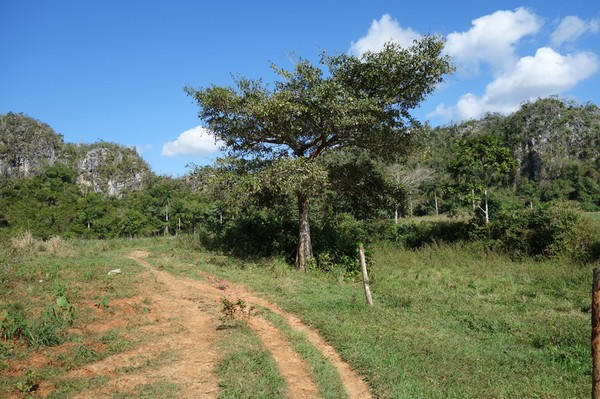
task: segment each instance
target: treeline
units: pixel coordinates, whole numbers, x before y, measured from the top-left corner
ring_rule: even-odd
[[[311,180],[291,182],[281,177],[290,166],[267,160],[258,161],[224,157],[209,166],[196,167],[182,178],[147,175],[142,186],[126,186],[114,193],[91,189],[89,184],[82,184],[77,166],[58,161],[42,167],[31,177],[3,176],[0,182],[0,234],[5,237],[27,231],[43,239],[58,235],[65,237],[100,238],[187,234],[195,237],[195,242],[205,247],[223,250],[242,256],[284,256],[291,260],[295,256],[298,225],[294,187],[298,184],[311,185],[311,231],[317,267],[328,268],[335,264],[353,268],[357,241],[390,240],[414,247],[431,242],[486,239],[496,247],[524,256],[553,256],[578,247],[589,260],[595,256],[595,245],[589,230],[571,208],[592,211],[600,211],[600,158],[600,110],[594,105],[581,105],[552,97],[525,104],[517,112],[507,116],[493,114],[477,120],[435,128],[426,125],[416,134],[411,153],[391,161],[376,158],[364,150],[332,150],[310,166]],[[410,223],[411,217],[437,214],[451,217],[471,215],[472,219],[445,219],[429,225]]]

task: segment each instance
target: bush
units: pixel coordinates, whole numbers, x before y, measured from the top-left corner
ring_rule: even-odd
[[[266,210],[254,210],[244,215],[228,221],[211,229],[203,229],[198,231],[200,240],[206,248],[222,250],[239,257],[266,257],[280,255],[284,255],[289,258],[293,255],[295,248],[295,233],[297,229],[293,223]]]
[[[595,260],[598,256],[599,240],[599,234],[581,214],[574,210],[563,205],[547,205],[531,209],[524,209],[500,214],[489,224],[487,233],[493,245],[510,254],[515,258],[527,256],[542,258],[551,258],[563,255],[569,256],[579,261],[587,262]]]
[[[332,257],[334,262],[339,258],[343,256],[357,257],[357,244],[360,242],[365,242],[368,238],[365,227],[365,223],[358,221],[351,215],[347,213],[342,213],[333,216],[327,220],[320,226],[314,226],[313,239],[313,248],[315,253],[327,253]]]
[[[409,248],[418,248],[427,244],[440,243],[452,243],[462,241],[466,241],[471,238],[474,227],[472,224],[462,221],[438,221],[434,222],[427,222],[404,224],[398,224],[395,233],[393,240],[400,243]]]

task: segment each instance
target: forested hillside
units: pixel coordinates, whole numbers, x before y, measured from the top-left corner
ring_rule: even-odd
[[[499,137],[517,163],[501,187],[507,189],[503,195],[509,198],[529,202],[548,202],[554,200],[574,200],[586,210],[598,210],[600,206],[600,176],[598,169],[600,158],[600,109],[594,104],[581,105],[565,100],[552,98],[524,104],[517,112],[507,116],[492,114],[478,120],[474,120],[455,125],[430,129],[424,140],[425,155],[419,154],[411,161],[431,169],[433,176],[420,186],[419,194],[424,202],[428,201],[427,195],[432,186],[451,185],[452,176],[447,169],[455,154],[457,140],[467,140],[478,136],[489,135]],[[444,196],[446,207],[454,198],[447,191]],[[428,208],[421,208],[420,213],[431,212]]]
[[[311,226],[317,263],[342,262],[355,251],[355,242],[380,236],[406,242],[404,227],[393,222],[421,215],[473,215],[472,222],[458,222],[446,231],[437,231],[447,239],[471,237],[475,226],[503,217],[550,204],[570,202],[569,206],[588,211],[600,211],[600,110],[593,104],[581,105],[555,97],[525,104],[516,112],[507,116],[492,114],[481,119],[434,128],[426,124],[414,136],[412,152],[390,161],[377,158],[366,150],[331,150],[321,156],[314,167],[323,174],[311,203]],[[239,254],[294,256],[297,225],[294,187],[281,185],[283,169],[278,172],[268,160],[254,161],[225,157],[208,166],[197,167],[178,179],[154,175],[134,150],[110,143],[68,144],[47,125],[21,114],[0,115],[0,235],[7,236],[26,231],[43,238],[59,235],[70,237],[125,237],[193,233],[205,246],[216,247]],[[416,235],[409,242],[421,242],[423,237]],[[495,225],[486,234],[493,236]]]

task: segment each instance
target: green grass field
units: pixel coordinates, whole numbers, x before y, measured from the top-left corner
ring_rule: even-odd
[[[249,263],[212,255],[185,251],[175,252],[196,266],[225,278],[243,283],[264,294],[318,329],[368,381],[378,398],[587,398],[591,384],[591,364],[589,351],[591,267],[574,264],[566,260],[515,262],[506,257],[490,253],[474,245],[434,246],[412,251],[381,245],[370,249],[370,266],[375,307],[366,307],[361,284],[357,281],[348,281],[338,274],[300,273],[283,266],[281,261]]]
[[[100,241],[70,241],[61,249],[16,250],[5,247],[0,255],[1,282],[0,313],[18,303],[32,326],[49,309],[63,310],[56,299],[64,295],[77,313],[73,323],[94,323],[97,313],[87,311],[80,304],[91,301],[110,316],[112,301],[135,296],[139,278],[138,267],[130,263],[117,286],[105,271],[122,263],[125,254],[137,248],[151,251],[150,260],[161,268],[174,274],[199,278],[199,269],[245,285],[301,317],[303,321],[317,329],[368,382],[377,398],[587,398],[591,387],[590,330],[590,293],[593,266],[582,266],[563,260],[536,262],[515,262],[474,245],[432,246],[414,252],[384,244],[368,248],[374,307],[366,306],[360,281],[339,272],[296,272],[279,259],[246,261],[192,249],[189,238]],[[123,339],[126,329],[121,328],[100,332],[94,337],[80,337],[67,325],[58,326],[57,340],[73,343],[54,364],[15,375],[1,373],[9,362],[27,358],[40,349],[4,337],[0,342],[0,398],[20,391],[24,397],[37,395],[31,386],[45,381],[58,381],[68,370],[143,343]],[[221,343],[222,360],[215,370],[221,379],[222,397],[253,397],[247,390],[269,390],[268,397],[281,397],[281,381],[264,349],[250,331],[241,328],[226,332]],[[58,383],[52,397],[69,397],[102,384],[101,380],[84,381],[73,379]],[[178,386],[159,381],[145,387],[146,397],[177,397]],[[255,388],[240,384],[239,375],[261,375]],[[317,364],[322,361],[310,347],[298,351]],[[297,347],[305,345],[304,339],[287,331]],[[235,360],[242,352],[251,364],[241,364]],[[237,383],[246,393],[230,391]],[[68,315],[60,313],[64,323],[69,324]],[[283,321],[269,315],[275,325]],[[331,374],[324,364],[324,375]],[[83,345],[92,341],[101,344]]]

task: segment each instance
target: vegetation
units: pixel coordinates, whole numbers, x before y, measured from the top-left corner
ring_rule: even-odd
[[[220,384],[221,390],[220,398],[225,399],[232,398],[283,398],[285,393],[285,384],[270,354],[265,348],[259,337],[243,324],[237,329],[229,330],[225,339],[220,342],[221,350],[228,354],[222,358],[215,370],[221,380]]]
[[[227,279],[244,283],[260,291],[317,328],[368,381],[377,398],[444,398],[519,397],[542,398],[585,397],[589,392],[591,365],[589,358],[589,292],[591,269],[563,259],[536,261],[515,261],[474,244],[427,245],[416,251],[385,244],[371,247],[369,264],[375,307],[365,306],[361,285],[358,281],[319,271],[299,273],[264,263],[232,262],[209,255],[182,251],[178,254],[188,265],[189,274],[198,267]]]
[[[587,397],[589,377],[589,289],[592,265],[600,259],[600,152],[600,109],[551,97],[528,103],[512,115],[487,115],[481,119],[440,127],[420,126],[408,115],[448,69],[447,59],[439,58],[437,39],[427,38],[406,53],[390,45],[385,52],[360,61],[350,56],[322,57],[321,68],[299,60],[294,71],[276,70],[282,79],[271,92],[259,82],[239,79],[236,89],[215,88],[188,91],[200,102],[201,115],[237,154],[251,152],[253,157],[225,157],[208,166],[195,167],[181,179],[153,175],[135,151],[112,143],[68,144],[47,125],[21,114],[0,115],[0,366],[0,396],[50,394],[46,397],[67,397],[105,385],[106,375],[83,379],[68,371],[149,343],[144,329],[158,321],[151,312],[158,308],[138,291],[152,281],[133,260],[118,280],[106,274],[134,249],[145,248],[164,272],[203,280],[207,272],[252,287],[317,329],[368,382],[376,398]],[[218,343],[221,353],[217,368],[222,397],[281,397],[287,388],[271,356],[245,321],[253,304],[223,298]],[[335,369],[304,336],[291,328],[281,316],[264,309],[257,313],[279,329],[308,364],[323,397],[345,397]],[[402,64],[422,50],[431,69],[406,94],[386,90],[404,74],[379,82],[382,61]],[[155,379],[115,394],[124,397],[177,397],[185,387],[166,379]],[[363,306],[356,253],[358,242],[366,243],[375,307]],[[167,351],[115,373],[155,369],[172,360]],[[90,327],[125,319],[129,325],[94,330]],[[391,157],[373,157],[379,148]],[[294,262],[306,272],[300,273],[289,266]],[[307,201],[312,201],[309,230]],[[135,305],[123,305],[121,301],[134,299]],[[166,323],[167,333],[179,327]]]
[[[202,271],[250,286],[316,328],[368,382],[376,398],[447,398],[516,397],[547,398],[580,397],[588,396],[591,367],[589,356],[589,290],[592,268],[561,258],[549,260],[513,260],[474,243],[426,245],[415,251],[388,244],[370,246],[369,265],[375,307],[365,306],[360,282],[344,273],[309,270],[300,274],[281,260],[242,261],[206,251],[189,251],[192,241],[181,235],[179,239],[69,241],[65,245],[70,250],[50,256],[38,241],[20,249],[2,248],[2,282],[5,293],[0,300],[0,312],[21,306],[27,323],[34,324],[43,318],[43,308],[57,306],[57,295],[65,296],[76,312],[71,327],[57,329],[63,345],[50,349],[45,343],[31,344],[23,337],[1,340],[0,367],[11,372],[0,374],[0,395],[5,396],[20,391],[35,396],[38,389],[52,389],[48,397],[71,397],[80,392],[96,389],[106,381],[103,376],[81,379],[67,370],[93,363],[113,354],[145,346],[157,333],[148,334],[143,326],[156,328],[157,304],[142,300],[138,289],[149,281],[139,279],[143,271],[131,261],[117,281],[105,272],[135,248],[150,250],[152,264],[177,275],[203,279]],[[215,370],[220,377],[222,397],[256,397],[258,391],[266,397],[280,397],[284,389],[279,375],[257,337],[241,323],[219,330],[220,361]],[[312,360],[316,380],[324,379],[323,397],[343,397],[335,388],[335,374],[298,332],[291,331],[279,317],[264,310],[258,310],[296,344],[297,351]],[[177,397],[183,388],[172,381],[158,381],[129,387],[124,396],[147,391],[147,397]],[[158,357],[115,371],[132,375],[153,369],[174,359],[158,352]],[[128,310],[123,307],[124,299],[140,304]],[[14,364],[30,365],[19,372],[13,372]],[[108,324],[114,326],[108,330],[90,328]],[[76,332],[88,325],[85,336]],[[116,323],[126,317],[127,325]]]
[[[127,170],[143,170],[131,151],[109,143],[80,146],[66,144],[49,126],[20,114],[4,114],[0,125],[7,132],[5,148],[12,148],[2,159],[29,159],[38,152],[28,152],[18,142],[20,135],[52,139],[52,148],[62,149],[52,163],[38,165],[27,175],[5,171],[0,177],[0,236],[6,239],[27,232],[40,239],[48,240],[53,237],[103,238],[193,234],[205,248],[225,251],[240,257],[282,256],[291,262],[297,258],[297,196],[290,186],[312,184],[310,220],[314,259],[308,266],[329,269],[335,264],[352,270],[356,256],[355,241],[374,242],[381,239],[413,246],[432,240],[484,240],[497,249],[512,251],[514,256],[554,256],[555,251],[524,248],[516,227],[539,231],[539,223],[530,220],[553,209],[593,211],[600,210],[600,180],[597,151],[600,128],[600,112],[595,105],[580,105],[553,97],[526,104],[512,116],[488,115],[481,120],[434,128],[424,125],[412,142],[415,150],[399,161],[373,157],[369,151],[349,148],[325,151],[309,164],[291,159],[270,163],[257,159],[221,158],[212,165],[192,168],[187,176],[178,179],[148,174],[122,185],[118,181],[127,181]],[[597,252],[592,232],[569,251],[573,254],[583,248],[587,261],[592,260]],[[410,217],[428,215],[442,217],[432,225],[417,226]],[[112,193],[100,183],[94,186],[95,176],[111,182],[120,190]],[[95,160],[82,171],[72,159]],[[326,78],[315,78],[322,85],[334,84]],[[297,171],[294,178],[288,172],[290,168]],[[384,221],[394,218],[398,225]],[[496,154],[480,152],[485,148]],[[482,228],[487,219],[491,226]]]
[[[452,69],[448,57],[442,55],[443,39],[427,36],[417,40],[407,49],[390,41],[380,52],[369,52],[360,58],[345,54],[330,56],[323,54],[318,67],[305,60],[299,60],[291,72],[273,65],[273,69],[282,80],[275,83],[272,91],[259,80],[238,79],[235,87],[211,87],[197,90],[187,87],[188,94],[195,98],[200,108],[199,117],[206,121],[216,137],[224,141],[234,154],[249,155],[262,159],[277,160],[268,173],[270,185],[292,191],[297,197],[299,220],[298,244],[296,254],[296,268],[303,270],[313,257],[313,253],[309,220],[309,199],[316,194],[325,182],[323,171],[314,161],[332,150],[350,147],[366,149],[377,155],[383,154],[395,156],[406,151],[412,135],[419,125],[409,112],[420,104]]]

